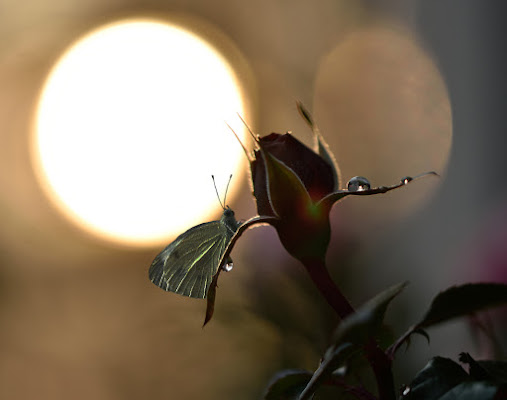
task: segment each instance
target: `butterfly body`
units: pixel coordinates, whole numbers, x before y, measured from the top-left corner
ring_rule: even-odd
[[[207,292],[213,278],[220,267],[219,263],[229,243],[241,224],[235,219],[234,212],[226,206],[220,220],[204,223],[191,228],[179,236],[155,257],[149,269],[149,277],[152,282],[164,290],[195,298],[206,298]]]

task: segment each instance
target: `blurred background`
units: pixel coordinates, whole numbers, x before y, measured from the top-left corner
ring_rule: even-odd
[[[201,330],[206,303],[164,292],[148,281],[147,270],[156,254],[188,226],[218,218],[222,214],[209,177],[214,172],[222,197],[230,173],[234,174],[227,202],[240,220],[256,215],[242,149],[224,125],[217,128],[217,119],[209,120],[210,132],[183,130],[196,120],[209,121],[208,109],[215,93],[218,99],[225,86],[213,87],[202,103],[204,83],[191,90],[192,112],[177,129],[165,124],[162,136],[171,138],[162,146],[156,124],[142,124],[142,117],[126,139],[122,134],[126,125],[111,126],[86,145],[86,129],[92,134],[102,124],[90,113],[97,100],[107,95],[107,83],[70,119],[65,103],[75,104],[74,90],[66,93],[52,112],[76,124],[64,125],[60,152],[48,156],[51,161],[66,153],[68,164],[56,164],[55,171],[65,171],[76,159],[85,169],[68,182],[77,183],[73,197],[90,192],[92,202],[107,216],[119,211],[120,226],[139,226],[156,198],[166,208],[156,209],[167,229],[134,238],[99,231],[81,215],[69,210],[48,185],[36,141],[41,133],[41,103],[48,78],[61,58],[78,41],[96,30],[119,21],[141,18],[188,29],[218,51],[238,90],[226,114],[217,113],[221,125],[225,118],[251,147],[235,115],[239,111],[258,134],[289,131],[309,145],[313,139],[299,116],[294,101],[301,100],[311,110],[341,168],[342,187],[355,175],[368,176],[373,186],[396,184],[401,177],[435,169],[442,178],[428,178],[383,196],[347,199],[333,209],[333,238],[327,257],[333,274],[346,296],[357,306],[388,286],[408,279],[411,283],[401,301],[395,302],[388,319],[397,334],[421,316],[431,298],[450,285],[469,281],[507,281],[507,233],[505,122],[506,69],[503,17],[507,7],[502,1],[429,0],[219,2],[166,0],[60,1],[19,2],[0,0],[0,398],[24,399],[259,398],[272,373],[283,368],[315,368],[338,320],[310,284],[302,268],[284,252],[270,226],[247,231],[232,252],[236,268],[221,277],[214,320]],[[470,333],[465,320],[431,331],[432,343],[416,338],[408,352],[399,355],[398,384],[406,382],[431,357],[438,354],[455,358],[462,350],[478,357],[488,356],[488,350]],[[147,102],[164,116],[160,123],[180,119],[180,97],[154,100],[149,95],[123,113],[126,119]],[[134,152],[167,148],[167,158],[163,150],[151,159],[162,160],[154,165]],[[126,75],[133,85],[142,86],[152,69]],[[93,70],[86,66],[63,86],[72,88],[81,74],[94,82]],[[110,50],[99,61],[98,75],[120,54]],[[102,114],[120,119],[122,111],[112,111],[116,100],[101,106]],[[212,62],[193,61],[199,67],[189,83],[208,70]],[[121,165],[149,166],[139,174]],[[176,60],[189,58],[185,48],[173,54]],[[189,221],[170,222],[180,214],[191,214]],[[178,208],[203,203],[204,210]],[[120,96],[142,96],[126,90]],[[142,193],[130,204],[131,193]],[[112,147],[103,150],[112,134]],[[123,70],[120,64],[111,77]]]

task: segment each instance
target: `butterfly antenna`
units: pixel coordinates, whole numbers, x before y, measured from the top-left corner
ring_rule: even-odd
[[[227,184],[225,193],[223,203],[224,203],[224,207],[226,204],[226,198],[228,190],[229,185],[232,178],[232,173],[229,178],[229,180]],[[225,209],[225,207],[223,208]]]
[[[236,138],[240,144],[248,160],[251,162],[253,161],[251,157],[248,152],[248,151],[244,145],[241,141],[239,137],[230,125],[226,122],[225,122],[226,124],[233,133]]]
[[[246,122],[238,112],[237,114],[238,116],[241,120],[245,126],[256,143],[260,142],[259,141],[258,135],[254,134],[254,133]]]
[[[217,196],[217,197],[222,208],[225,210],[225,206],[224,204],[226,203],[222,204],[222,203],[219,196],[215,180],[214,175],[211,175],[213,182],[214,186]],[[224,202],[225,202],[225,198],[224,197]],[[232,175],[231,176],[232,178]],[[229,180],[230,182],[230,179]]]

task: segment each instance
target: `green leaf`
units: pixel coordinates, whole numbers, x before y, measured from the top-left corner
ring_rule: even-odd
[[[301,395],[300,400],[310,399],[313,394],[318,389],[319,385],[331,375],[333,371],[343,364],[348,359],[362,350],[362,346],[368,342],[370,338],[375,337],[381,328],[385,313],[389,304],[405,287],[408,284],[405,282],[391,287],[382,292],[359,308],[357,311],[346,318],[341,322],[334,334],[333,344],[326,351],[320,366],[314,374],[310,382]]]
[[[422,319],[417,323],[411,327],[388,349],[388,353],[392,359],[395,353],[400,346],[409,339],[413,333],[420,330],[449,320],[455,318],[467,315],[489,308],[507,303],[507,285],[496,283],[477,283],[458,286],[454,286],[440,293],[436,296]]]
[[[331,166],[333,174],[334,182],[334,190],[338,190],[340,182],[340,171],[337,164],[333,154],[330,150],[328,145],[325,141],[319,129],[315,123],[309,111],[305,108],[301,102],[297,101],[297,107],[300,114],[310,127],[312,130],[316,143],[316,150],[319,155]]]
[[[459,356],[459,361],[469,366],[469,373],[472,379],[477,380],[484,380],[507,384],[507,362],[488,360],[481,360],[477,361],[471,357],[469,353],[461,353]]]
[[[327,350],[319,367],[315,372],[300,395],[299,400],[305,400],[310,399],[317,389],[322,385],[324,381],[328,379],[336,369],[340,367],[346,360],[359,351],[358,347],[350,343],[344,343],[338,346],[332,346]]]
[[[480,375],[475,379],[473,375],[469,376],[462,367],[450,359],[441,357],[436,357],[431,360],[424,369],[419,372],[411,383],[405,389],[400,399],[409,400],[484,400],[503,399],[507,393],[507,386],[503,383],[497,380],[493,381],[486,371],[482,370],[482,366],[475,365],[476,361],[472,359],[469,355],[463,352],[460,356],[460,360],[469,363],[471,368],[474,367],[479,369]]]
[[[507,303],[507,285],[494,283],[478,283],[474,284],[467,284],[460,286],[454,286],[438,294],[433,301],[429,309],[421,320],[416,326],[422,328],[431,326],[454,318],[474,313],[481,310]]]
[[[298,399],[300,394],[312,376],[311,372],[304,370],[293,369],[291,370],[286,370],[278,372],[269,383],[267,388],[263,397],[266,400],[294,400]]]
[[[385,313],[390,302],[407,286],[407,281],[393,286],[385,290],[366,303],[348,318],[344,319],[337,329],[334,334],[334,339],[335,343],[349,342],[355,344],[361,345],[366,343],[369,338],[374,337],[381,328]]]
[[[402,399],[409,400],[433,400],[438,399],[454,387],[459,384],[468,380],[468,375],[462,367],[450,359],[441,357],[435,357],[421,370],[403,392]]]
[[[507,362],[503,361],[485,360],[480,360],[476,362],[490,375],[492,381],[498,382],[500,383],[507,384]]]
[[[496,397],[499,390],[499,387],[491,383],[483,382],[464,382],[456,386],[442,396],[437,399],[440,400],[485,400],[504,399],[507,397]]]
[[[469,374],[472,379],[477,380],[491,380],[492,378],[488,372],[479,364],[466,352],[461,352],[458,358],[460,362],[469,366]]]

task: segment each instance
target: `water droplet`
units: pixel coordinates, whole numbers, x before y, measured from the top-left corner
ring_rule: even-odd
[[[403,391],[402,394],[403,396],[407,396],[410,393],[411,389],[409,386],[406,386]]]
[[[222,268],[225,272],[230,272],[233,268],[233,263],[234,262],[230,261],[226,263]]]
[[[413,180],[413,178],[409,176],[405,176],[407,177],[403,177],[401,180],[402,185],[403,184],[407,184]]]
[[[347,185],[348,191],[354,192],[356,191],[360,191],[369,190],[371,187],[370,183],[367,178],[361,176],[357,176],[350,179]]]
[[[335,370],[333,374],[341,376],[345,376],[347,373],[347,366],[341,366]]]

